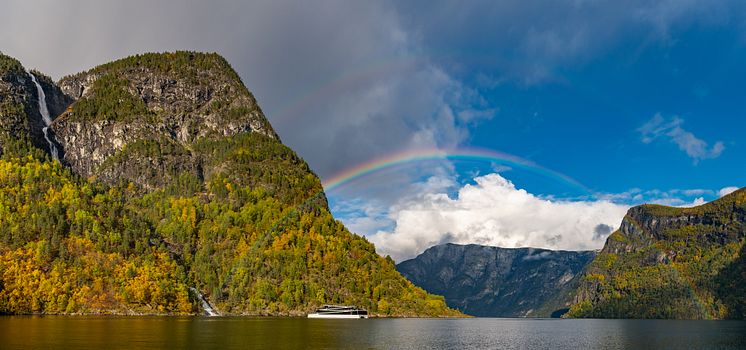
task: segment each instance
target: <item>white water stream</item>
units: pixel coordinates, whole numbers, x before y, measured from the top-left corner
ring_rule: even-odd
[[[45,127],[42,129],[44,138],[48,142],[51,154],[54,160],[59,160],[58,150],[55,145],[50,138],[48,133],[48,129],[52,121],[49,114],[48,108],[46,102],[46,98],[45,93],[34,75],[29,71],[28,74],[32,80],[36,87],[38,95],[39,110],[43,120]]]
[[[216,316],[220,316],[220,313],[215,310],[209,303],[205,297],[200,292],[200,291],[195,288],[190,288],[197,296],[199,299],[206,314],[211,317]]]

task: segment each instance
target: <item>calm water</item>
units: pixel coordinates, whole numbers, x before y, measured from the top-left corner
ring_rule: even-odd
[[[331,348],[426,349],[476,349],[493,348],[516,349],[698,349],[746,349],[746,322],[732,321],[583,320],[479,319],[381,319],[359,320],[320,320],[271,318],[123,317],[0,317],[0,349],[174,349]]]

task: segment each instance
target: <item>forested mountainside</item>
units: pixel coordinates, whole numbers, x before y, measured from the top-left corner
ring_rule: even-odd
[[[530,248],[505,248],[475,245],[444,244],[430,248],[415,258],[398,264],[397,269],[416,285],[432,293],[444,296],[448,305],[470,315],[488,317],[557,317],[566,311],[573,299],[578,280],[587,264],[595,257],[595,251],[558,251]]]
[[[219,55],[192,52],[135,55],[63,79],[57,84],[38,72],[28,73],[17,60],[0,54],[0,286],[0,314],[88,314],[189,314],[202,312],[200,293],[222,314],[272,315],[300,315],[324,303],[354,304],[369,309],[373,315],[420,316],[459,315],[438,296],[428,294],[399,275],[392,260],[377,255],[371,242],[351,233],[330,215],[319,179],[296,153],[282,144],[254,99],[230,65]],[[53,122],[46,128],[39,101],[45,101]],[[53,159],[51,149],[58,149],[59,161]],[[35,89],[35,79],[46,98]]]
[[[569,312],[568,317],[621,318],[746,319],[746,189],[741,189],[715,201],[693,208],[675,208],[656,205],[642,205],[629,210],[619,230],[610,235],[603,249],[590,265],[581,283],[575,304]]]

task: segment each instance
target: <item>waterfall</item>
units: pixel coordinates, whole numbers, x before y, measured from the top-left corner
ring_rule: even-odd
[[[200,301],[203,308],[206,314],[211,317],[216,316],[220,316],[220,315],[209,303],[206,297],[199,292],[200,291],[195,288],[189,288],[191,289],[193,293],[195,293]]]
[[[36,87],[38,96],[39,111],[42,117],[45,127],[41,130],[43,131],[43,135],[49,146],[51,154],[54,160],[59,160],[58,150],[53,142],[49,136],[48,129],[52,121],[49,114],[48,108],[46,102],[46,97],[42,87],[38,82],[35,76],[31,72],[27,72]]]

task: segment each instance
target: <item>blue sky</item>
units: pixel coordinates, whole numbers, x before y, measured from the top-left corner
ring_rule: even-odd
[[[323,180],[378,158],[424,149],[460,149],[474,147],[507,153],[573,178],[590,190],[581,192],[552,177],[481,160],[411,162],[360,178],[352,184],[328,191],[333,213],[354,232],[368,236],[380,252],[401,260],[416,255],[430,245],[447,242],[571,249],[598,249],[631,205],[649,202],[682,206],[710,201],[744,183],[746,156],[741,136],[745,126],[746,5],[738,1],[711,0],[627,1],[407,1],[355,2],[328,0],[309,3],[286,1],[109,1],[80,0],[75,2],[9,0],[0,14],[0,50],[56,78],[135,53],[183,49],[218,52],[228,59],[255,96],[285,144],[300,154]]]
[[[653,189],[714,188],[743,184],[744,150],[739,136],[746,127],[743,80],[746,75],[744,42],[738,40],[736,28],[697,28],[682,32],[667,41],[641,47],[638,42],[620,42],[618,47],[589,62],[558,73],[554,80],[525,86],[507,83],[485,90],[483,94],[490,104],[501,107],[496,117],[477,127],[469,143],[529,156],[538,163],[567,174],[594,189],[607,192],[621,192],[633,187]],[[650,143],[643,143],[638,129],[657,114],[667,119],[680,118],[683,122],[681,127],[712,146],[717,142],[723,142],[725,149],[713,159],[700,159],[690,156],[665,135]]]
[[[490,111],[478,121],[463,121],[469,136],[458,145],[493,149],[516,155],[572,177],[590,189],[591,194],[583,193],[551,179],[515,169],[500,171],[500,176],[539,199],[560,205],[568,203],[615,203],[596,218],[599,223],[576,226],[562,232],[565,244],[550,240],[553,227],[503,229],[495,238],[458,225],[474,225],[474,221],[461,217],[430,224],[449,214],[463,213],[465,208],[478,212],[459,192],[466,186],[474,186],[476,176],[490,173],[489,164],[451,164],[453,183],[431,192],[449,195],[453,203],[435,206],[433,198],[407,198],[386,210],[346,201],[347,193],[331,196],[337,212],[354,228],[370,232],[373,241],[401,260],[430,245],[447,241],[504,245],[541,245],[551,248],[579,249],[598,248],[602,242],[590,240],[592,228],[607,227],[614,229],[627,206],[648,203],[687,206],[713,200],[737,186],[744,186],[744,149],[739,136],[746,127],[743,80],[746,75],[746,40],[742,6],[724,2],[711,3],[711,8],[701,2],[628,3],[629,9],[609,2],[578,2],[539,6],[502,2],[496,5],[484,4],[465,9],[441,3],[428,10],[416,5],[408,10],[424,44],[423,54],[478,98],[453,106],[454,110]],[[535,218],[484,213],[481,218],[511,223]],[[489,197],[511,208],[524,207],[524,201],[513,202],[506,197]],[[359,196],[366,198],[386,190],[374,186]],[[565,220],[580,220],[582,214],[570,211]],[[420,220],[410,224],[406,216],[419,216]],[[537,220],[554,222],[551,214]],[[587,238],[575,240],[568,238],[576,234]],[[411,234],[424,226],[426,232]],[[390,176],[378,182],[392,181]]]
[[[631,188],[658,189],[718,188],[743,184],[744,152],[739,135],[745,126],[744,81],[746,74],[746,30],[743,22],[744,8],[734,3],[673,1],[654,4],[630,2],[624,10],[609,2],[579,2],[538,6],[507,4],[450,12],[453,7],[428,11],[443,14],[434,18],[444,20],[448,17],[454,24],[428,32],[424,36],[435,52],[448,54],[433,59],[467,85],[478,90],[485,101],[484,108],[495,108],[499,110],[492,118],[472,127],[467,144],[496,149],[528,158],[574,178],[591,188],[603,192],[622,192]],[[650,143],[643,143],[638,129],[657,114],[668,120],[678,118],[683,121],[680,127],[711,146],[721,141],[726,149],[711,159],[698,159],[681,150],[669,137],[663,136]],[[542,24],[530,23],[530,17],[546,21]],[[499,21],[511,15],[519,16],[505,23]],[[525,42],[541,42],[530,50]],[[525,19],[529,24],[514,24]]]

